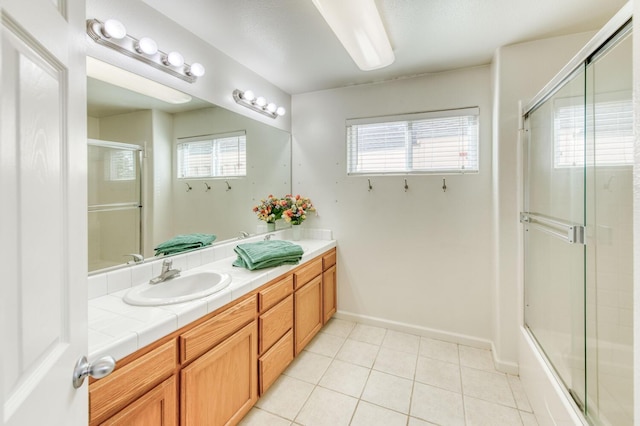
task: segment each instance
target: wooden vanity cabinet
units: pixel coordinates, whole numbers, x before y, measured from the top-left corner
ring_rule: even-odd
[[[258,293],[260,310],[259,323],[259,358],[258,362],[259,380],[259,395],[264,394],[267,390],[292,361],[294,356],[293,324],[294,312],[294,300],[293,295],[294,279],[292,274],[285,278],[265,288]]]
[[[176,424],[176,419],[171,420],[175,415],[176,396],[175,385],[171,402],[170,384],[157,386],[175,374],[178,364],[176,339],[174,338],[121,367],[120,366],[110,375],[100,380],[94,381],[89,389],[90,425],[109,424],[129,424],[125,420],[131,418],[142,419],[159,415],[167,425]],[[118,416],[110,418],[115,415],[124,411],[126,413],[123,421]]]
[[[323,293],[323,324],[325,324],[337,310],[337,286],[336,263],[336,250],[334,249],[327,254],[323,256],[323,277],[322,281]]]
[[[238,423],[257,401],[257,326],[255,320],[181,370],[181,385],[180,424],[185,426],[220,425],[233,425]]]
[[[101,426],[178,426],[177,393],[177,381],[175,376],[173,376],[154,388],[110,418],[101,424]]]
[[[322,287],[322,258],[317,258],[304,267],[301,268],[294,272],[295,292],[294,296],[295,312],[294,328],[295,346],[295,355],[297,356],[302,350],[313,338],[321,328],[323,324]]]
[[[258,399],[272,384],[336,311],[336,253],[333,249],[259,289],[123,359],[112,374],[100,380],[92,380],[89,388],[90,426],[101,425],[167,426],[180,425],[235,425],[245,416]]]

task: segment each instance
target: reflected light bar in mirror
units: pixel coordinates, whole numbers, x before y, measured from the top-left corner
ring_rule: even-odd
[[[363,71],[373,70],[385,67],[393,63],[395,57],[374,0],[312,0],[314,4],[356,64]]]
[[[282,116],[286,114],[286,109],[283,107],[278,107],[275,103],[269,102],[263,97],[261,96],[256,97],[253,91],[249,90],[243,91],[235,89],[232,94],[235,102],[259,113],[275,119],[279,116]]]
[[[87,76],[99,80],[139,93],[146,96],[152,97],[171,104],[180,104],[190,102],[192,97],[189,95],[146,78],[122,69],[91,57],[87,57]]]

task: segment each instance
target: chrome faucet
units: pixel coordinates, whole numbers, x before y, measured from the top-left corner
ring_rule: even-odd
[[[153,278],[148,282],[151,284],[157,284],[165,281],[179,276],[181,271],[180,269],[171,269],[172,265],[172,260],[167,259],[163,261],[161,273],[158,277]]]
[[[250,235],[249,233],[245,231],[241,231],[240,233],[239,231],[239,235],[238,239],[244,239],[249,237]]]
[[[267,234],[264,236],[264,240],[267,241],[271,240],[271,238],[272,238],[274,234]]]

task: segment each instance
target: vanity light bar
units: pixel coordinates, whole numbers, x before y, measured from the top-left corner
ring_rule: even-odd
[[[262,114],[275,119],[286,114],[286,109],[283,107],[279,107],[274,103],[269,103],[263,96],[256,97],[254,93],[250,90],[242,91],[236,88],[233,92],[233,97],[236,102],[237,103]]]
[[[186,64],[181,53],[173,51],[167,53],[158,49],[157,43],[149,37],[143,37],[138,39],[127,34],[124,25],[115,19],[109,19],[104,22],[94,19],[88,19],[86,23],[88,35],[97,43],[115,50],[125,55],[140,61],[190,83],[194,83],[197,79],[205,74],[205,67],[199,63]]]

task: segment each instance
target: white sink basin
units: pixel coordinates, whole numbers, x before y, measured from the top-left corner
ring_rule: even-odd
[[[207,296],[222,290],[228,286],[231,282],[231,277],[229,274],[210,271],[203,271],[195,273],[186,273],[181,276],[167,280],[157,284],[145,284],[134,287],[124,296],[124,301],[130,305],[145,306],[155,306],[173,304],[189,301]]]

